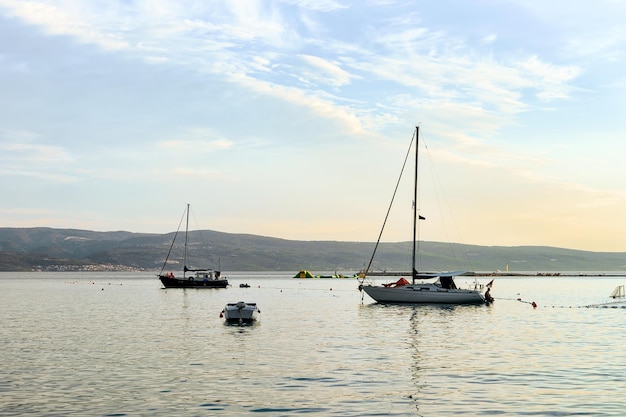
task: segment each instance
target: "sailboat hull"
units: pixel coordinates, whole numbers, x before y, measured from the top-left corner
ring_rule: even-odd
[[[445,289],[439,286],[432,284],[414,284],[394,287],[390,287],[367,285],[363,285],[362,290],[370,297],[380,303],[396,303],[419,304],[485,304],[485,297],[479,291],[460,289]]]
[[[226,288],[229,284],[227,279],[212,279],[198,280],[193,277],[185,279],[176,278],[164,275],[159,275],[159,279],[165,288]]]

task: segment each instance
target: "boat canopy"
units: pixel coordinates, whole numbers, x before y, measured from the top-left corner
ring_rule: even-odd
[[[184,266],[184,272],[203,272],[212,271],[212,269],[203,268],[199,269],[191,269],[186,266]]]
[[[442,288],[447,289],[457,289],[457,287],[454,281],[452,276],[440,276],[439,278]]]

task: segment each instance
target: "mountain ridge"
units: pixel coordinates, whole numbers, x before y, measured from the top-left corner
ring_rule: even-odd
[[[177,233],[139,233],[123,231],[101,232],[79,229],[62,229],[45,227],[23,228],[6,228],[0,228],[0,271],[63,270],[90,268],[145,270],[160,270],[171,247],[170,262],[165,269],[180,270],[182,261],[182,233],[178,233],[178,239],[171,245]],[[317,271],[337,271],[341,273],[353,273],[365,268],[374,249],[375,242],[325,241],[302,241],[246,234],[227,233],[210,230],[189,231],[188,266],[205,266],[207,258],[226,271],[295,271],[302,269]],[[626,252],[598,252],[542,246],[486,246],[422,241],[420,245],[420,270],[506,271],[593,271],[626,271]],[[371,271],[410,271],[410,242],[385,242],[380,244]]]

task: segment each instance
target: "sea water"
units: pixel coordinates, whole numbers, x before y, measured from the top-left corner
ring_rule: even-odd
[[[252,273],[227,274],[233,287],[225,289],[163,289],[153,273],[0,273],[0,416],[236,416],[240,415],[391,416],[509,415],[538,416],[626,416],[626,303],[608,298],[615,286],[626,284],[626,277],[517,277],[495,278],[492,294],[497,300],[490,306],[431,306],[379,305],[358,291],[357,279],[293,279],[292,274]],[[219,316],[226,302],[257,302],[261,311],[261,320],[253,326],[227,326]],[[456,284],[471,285],[469,277]],[[248,283],[251,288],[239,288],[239,283]],[[483,285],[492,278],[479,278]]]

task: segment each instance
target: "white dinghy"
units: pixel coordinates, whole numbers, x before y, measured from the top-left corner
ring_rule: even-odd
[[[260,311],[256,303],[248,303],[241,301],[234,303],[228,303],[222,311],[220,317],[224,317],[227,323],[248,324],[252,324],[260,318]]]

